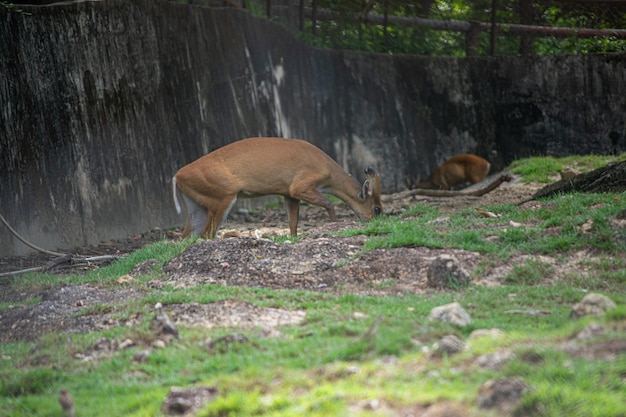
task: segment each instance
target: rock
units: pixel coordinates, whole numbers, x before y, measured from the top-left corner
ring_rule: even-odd
[[[464,269],[456,257],[444,254],[436,257],[431,263],[427,272],[427,283],[429,287],[436,288],[457,288],[467,286],[470,281],[469,273]]]
[[[487,354],[479,356],[474,363],[481,368],[490,370],[495,371],[499,371],[505,363],[515,358],[515,354],[512,352],[507,350],[503,350],[491,354]]]
[[[143,363],[147,361],[151,353],[151,349],[144,349],[132,355],[132,359],[134,362],[138,362]]]
[[[503,411],[512,411],[516,406],[523,395],[529,388],[523,380],[517,377],[504,377],[502,378],[492,379],[487,381],[481,385],[478,391],[478,407],[484,409],[497,408]]]
[[[606,332],[606,327],[596,322],[592,322],[586,327],[578,333],[576,334],[575,338],[583,340],[586,339],[590,339],[594,337],[598,336]]]
[[[172,336],[176,338],[180,336],[176,325],[169,319],[168,315],[159,308],[157,308],[157,312],[154,317],[150,325],[150,329],[159,335],[165,335]]]
[[[601,294],[591,293],[585,296],[581,301],[573,306],[569,317],[578,318],[586,316],[601,316],[609,310],[616,308],[616,304],[609,298]]]
[[[433,308],[429,315],[429,321],[440,321],[458,326],[466,326],[471,324],[471,319],[468,313],[461,307],[459,303],[455,302],[453,303]]]
[[[560,171],[560,175],[561,179],[570,179],[578,175],[580,173],[579,172],[571,168],[566,168]]]
[[[215,398],[218,394],[218,389],[214,387],[196,387],[187,389],[176,387],[172,387],[160,410],[166,415],[189,415],[193,414],[203,407],[207,403]]]
[[[461,339],[454,335],[446,335],[438,342],[434,350],[441,355],[446,355],[450,356],[462,352],[465,346],[465,344]]]

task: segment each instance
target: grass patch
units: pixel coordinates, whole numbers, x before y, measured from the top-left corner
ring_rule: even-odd
[[[560,158],[548,156],[544,157],[536,157],[520,159],[512,162],[508,169],[512,173],[522,176],[522,181],[529,182],[548,183],[559,179],[559,173],[566,168],[571,168],[579,172],[588,172],[602,167],[608,164],[622,161],[626,159],[626,154],[622,154],[614,157],[609,157],[593,155],[576,155]]]
[[[434,209],[417,207],[407,211],[401,219],[388,217],[377,219],[366,226],[364,233],[372,236],[366,245],[366,250],[407,246],[422,246],[434,248],[447,247],[475,251],[504,258],[510,257],[516,253],[538,254],[567,253],[583,250],[606,253],[617,256],[626,250],[626,240],[617,238],[620,234],[610,226],[608,219],[616,216],[623,211],[624,202],[623,197],[610,194],[569,194],[549,199],[541,208],[524,210],[515,205],[499,205],[485,208],[498,214],[499,218],[485,218],[473,209],[467,209],[450,215],[442,216]]]
[[[616,230],[609,220],[624,210],[624,196],[611,194],[569,194],[544,200],[540,208],[524,209],[509,204],[484,208],[501,216],[487,219],[471,209],[443,215],[436,208],[417,205],[397,217],[379,217],[360,230],[344,232],[348,234],[365,233],[370,237],[365,250],[410,246],[472,250],[483,254],[483,263],[474,273],[524,255],[542,255],[551,258],[550,262],[531,257],[514,265],[502,286],[490,287],[472,286],[456,291],[376,296],[209,285],[186,288],[147,289],[146,282],[160,272],[130,282],[147,293],[141,297],[114,307],[93,303],[80,314],[87,316],[110,312],[121,324],[134,317],[134,325],[95,329],[87,334],[48,334],[34,342],[0,342],[0,409],[5,416],[61,416],[57,391],[66,387],[75,398],[77,413],[81,417],[113,415],[136,416],[159,416],[161,404],[171,386],[213,385],[219,389],[219,396],[200,411],[198,416],[273,416],[384,415],[388,407],[398,413],[415,408],[421,410],[440,401],[453,402],[473,410],[481,383],[498,376],[520,376],[531,388],[512,415],[559,416],[565,415],[626,416],[622,385],[626,371],[626,354],[617,352],[613,359],[585,358],[562,348],[592,321],[606,327],[607,333],[584,342],[591,346],[626,337],[626,249],[623,231]],[[154,348],[143,362],[134,358],[155,340],[149,329],[157,301],[167,307],[182,303],[209,303],[230,299],[243,300],[260,307],[306,310],[306,320],[295,326],[279,326],[280,337],[266,337],[260,329],[227,329],[180,325],[180,339],[159,348]],[[120,288],[117,279],[145,260],[158,258],[157,268],[186,249],[192,241],[160,242],[135,252],[111,266],[82,275],[58,276],[30,274],[11,284],[14,290],[42,289],[58,285],[86,283],[105,288]],[[571,320],[571,306],[592,290],[609,295],[619,306],[601,318]],[[442,336],[453,334],[467,341],[473,329],[502,329],[503,337],[471,340],[460,354],[448,357],[432,356],[433,346]],[[472,315],[472,325],[462,328],[427,320],[431,308],[456,301]],[[535,181],[572,161],[530,159],[512,165]],[[509,349],[516,356],[498,372],[476,366],[478,356]],[[123,350],[93,354],[94,347],[101,338],[116,341],[131,340],[135,343]],[[250,342],[208,348],[209,342],[237,331]],[[552,279],[560,264],[570,261],[575,254],[580,254],[579,268],[558,280]],[[577,158],[578,167],[599,163],[589,158]],[[550,313],[537,316],[509,313],[532,310]],[[27,306],[39,301],[31,297],[18,305]],[[0,315],[16,306],[0,305]],[[383,404],[380,409],[362,404],[375,404]],[[380,287],[391,284],[381,279]]]

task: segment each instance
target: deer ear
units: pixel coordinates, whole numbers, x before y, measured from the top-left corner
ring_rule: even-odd
[[[365,180],[362,186],[361,193],[360,191],[359,198],[360,200],[364,200],[368,197],[369,193],[370,185],[370,180],[368,179],[369,180]]]
[[[364,171],[367,176],[372,176],[372,177],[376,175],[377,173],[375,169],[369,166],[365,168]]]

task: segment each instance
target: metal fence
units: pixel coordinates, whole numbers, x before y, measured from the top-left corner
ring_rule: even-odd
[[[626,1],[621,0],[362,0],[188,0],[184,2],[211,6],[241,8],[286,25],[308,42],[318,46],[379,52],[463,56],[488,55],[528,55],[602,53],[623,53],[626,49]]]

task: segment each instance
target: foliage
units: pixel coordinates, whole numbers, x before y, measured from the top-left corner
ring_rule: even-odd
[[[6,1],[0,1],[0,7],[3,7],[9,10],[9,11],[24,15],[31,15],[31,13],[27,12],[20,8],[15,5],[14,3]]]
[[[465,33],[455,29],[435,30],[423,24],[394,22],[393,18],[419,18],[442,22],[481,22],[486,25],[478,35],[479,41],[472,54],[489,55],[491,50],[492,0],[424,0],[414,1],[398,0],[376,1],[356,1],[319,0],[315,3],[318,10],[330,11],[331,17],[314,20],[307,18],[304,23],[304,31],[299,35],[307,42],[322,47],[384,53],[401,53],[440,56],[466,56],[468,49],[466,42],[467,28]],[[623,5],[616,3],[607,5],[531,0],[502,0],[497,3],[495,21],[499,26],[496,35],[496,55],[596,53],[623,52],[626,48],[626,40],[608,36],[582,39],[574,34],[570,37],[556,37],[540,32],[524,35],[509,33],[508,24],[571,28],[617,29],[626,27],[626,16]],[[265,15],[266,10],[259,1],[250,3],[248,7],[254,14]],[[387,16],[387,24],[371,17]]]

